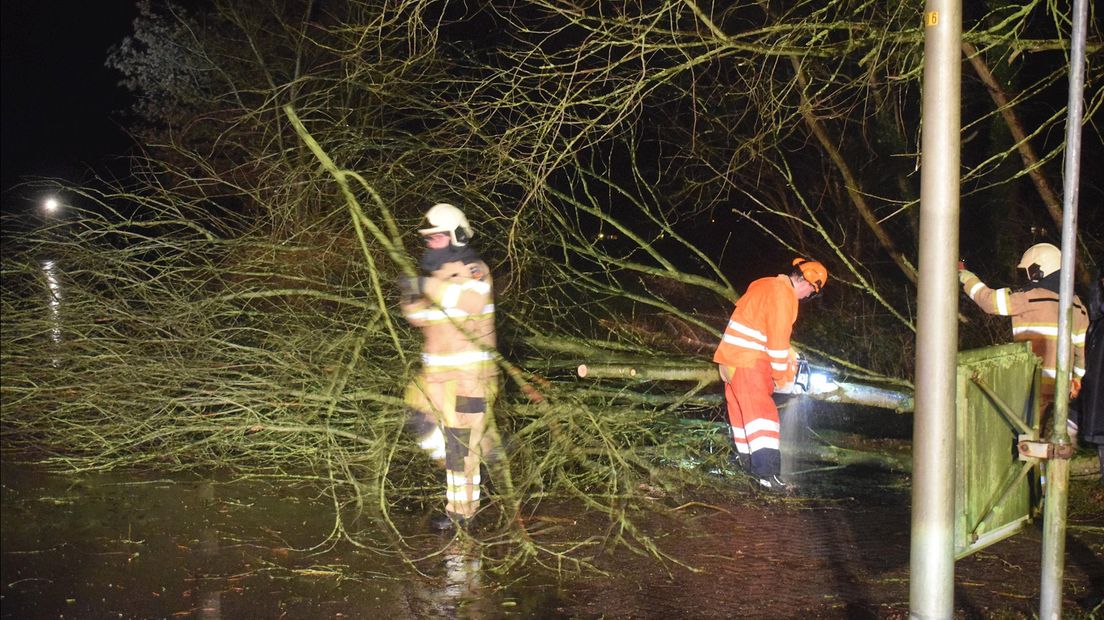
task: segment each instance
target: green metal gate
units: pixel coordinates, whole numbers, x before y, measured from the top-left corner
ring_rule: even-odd
[[[1039,360],[1031,351],[1028,343],[1015,343],[959,352],[957,365],[956,412],[955,558],[959,559],[1017,532],[1031,519],[1038,504],[1037,475],[1031,475],[1038,465],[1039,459],[1019,454],[1019,440],[1039,438]]]

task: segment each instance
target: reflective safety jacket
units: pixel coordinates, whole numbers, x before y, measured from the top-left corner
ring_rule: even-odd
[[[489,269],[482,260],[469,262],[457,261],[446,263],[427,277],[421,279],[419,285],[421,295],[402,304],[403,315],[411,324],[421,329],[424,337],[422,361],[425,381],[438,382],[454,380],[487,380],[496,375],[493,285]]]
[[[716,363],[736,368],[752,368],[760,361],[765,359],[770,365],[772,379],[779,385],[792,382],[796,373],[796,366],[790,344],[792,327],[798,315],[798,297],[789,276],[779,275],[759,279],[752,282],[745,293],[737,302],[713,359]]]
[[[1015,291],[1009,288],[991,289],[972,273],[962,272],[963,290],[985,313],[1011,317],[1013,342],[1029,341],[1033,351],[1041,360],[1043,395],[1053,395],[1056,378],[1056,365],[1059,310],[1059,295],[1049,289],[1038,287]],[[1085,348],[1088,319],[1085,308],[1076,294],[1073,300],[1071,333],[1072,347],[1072,372],[1074,377],[1081,378],[1085,375]]]

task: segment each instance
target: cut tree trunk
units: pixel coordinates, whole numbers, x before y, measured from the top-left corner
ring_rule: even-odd
[[[852,382],[833,381],[820,370],[814,370],[804,386],[797,384],[790,390],[783,392],[832,403],[861,405],[887,409],[897,412],[912,412],[914,403],[911,392]],[[673,366],[618,364],[583,364],[578,367],[577,373],[581,378],[598,379],[617,379],[640,382],[653,381],[692,382],[701,385],[721,382],[717,366]],[[703,396],[695,396],[694,401],[707,398]],[[656,395],[649,395],[649,399],[656,399]]]

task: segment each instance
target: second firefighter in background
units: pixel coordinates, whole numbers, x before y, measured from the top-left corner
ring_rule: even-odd
[[[1028,342],[1041,364],[1040,411],[1045,412],[1053,403],[1056,391],[1060,281],[1061,275],[1061,250],[1049,242],[1032,245],[1025,251],[1017,266],[1029,283],[1022,288],[991,288],[960,262],[958,276],[964,291],[981,310],[989,314],[1010,317],[1013,342]],[[1070,393],[1070,400],[1077,397],[1085,372],[1085,350],[1088,315],[1079,297],[1075,294],[1072,299]],[[1078,428],[1071,417],[1069,432],[1076,434]]]
[[[420,446],[436,459],[443,459],[446,472],[446,512],[432,520],[436,529],[468,526],[478,510],[481,491],[481,462],[495,444],[493,433],[488,431],[491,408],[497,389],[497,374],[493,288],[492,277],[486,264],[469,244],[473,232],[465,215],[455,206],[443,203],[432,206],[425,215],[429,226],[419,230],[426,247],[419,263],[420,277],[403,279],[402,311],[407,320],[423,332],[422,370],[407,389],[405,399],[410,411],[408,427],[417,436]]]
[[[787,388],[794,380],[797,370],[796,356],[790,345],[792,327],[798,316],[798,302],[818,295],[828,279],[827,270],[820,262],[798,258],[793,261],[791,273],[755,279],[736,304],[714,356],[724,383],[728,417],[736,453],[740,461],[747,460],[747,467],[763,487],[773,490],[785,489],[786,484],[781,480],[780,421],[772,396],[776,389]]]

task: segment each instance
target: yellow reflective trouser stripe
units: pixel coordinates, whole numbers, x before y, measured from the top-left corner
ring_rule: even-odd
[[[474,476],[469,477],[460,472],[448,471],[446,494],[449,511],[466,516],[473,514],[480,498],[480,475],[477,470]]]
[[[457,426],[457,422],[455,408],[456,401],[457,381],[453,380],[443,383],[444,395],[442,406],[442,415],[445,426],[452,427]]]

